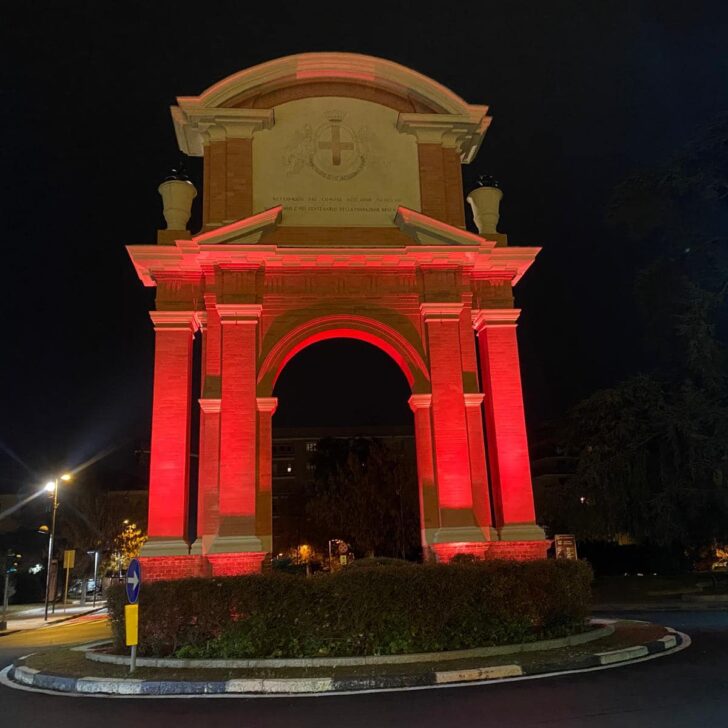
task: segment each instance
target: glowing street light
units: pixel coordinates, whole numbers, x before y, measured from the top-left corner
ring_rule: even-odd
[[[56,521],[56,515],[58,507],[58,489],[59,481],[67,482],[71,480],[71,474],[65,473],[59,477],[45,484],[45,490],[53,493],[52,518],[49,540],[45,598],[44,620],[47,621],[48,617],[48,612],[50,585],[52,558],[54,542]]]

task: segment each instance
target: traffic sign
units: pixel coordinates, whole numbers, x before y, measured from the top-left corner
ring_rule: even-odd
[[[138,604],[129,604],[125,606],[125,640],[127,646],[134,646],[138,645],[138,619],[139,609]]]
[[[141,582],[141,567],[139,561],[135,558],[131,560],[131,561],[127,570],[126,581],[126,593],[128,601],[132,604],[135,604],[138,600]]]

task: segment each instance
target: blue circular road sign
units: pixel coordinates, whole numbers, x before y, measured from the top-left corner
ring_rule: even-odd
[[[141,582],[141,567],[139,562],[135,557],[131,561],[127,570],[126,579],[126,593],[129,603],[135,604],[138,600]]]

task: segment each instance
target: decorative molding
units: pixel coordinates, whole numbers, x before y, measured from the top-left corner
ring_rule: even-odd
[[[202,412],[206,414],[210,414],[219,413],[221,410],[221,398],[201,398],[198,400]]]
[[[274,397],[256,397],[257,410],[260,412],[265,412],[270,413],[270,416],[274,414],[277,408],[278,402],[278,398]]]
[[[473,328],[479,333],[483,328],[490,327],[516,326],[521,310],[512,308],[510,309],[485,309],[473,310],[472,314]]]
[[[238,72],[220,81],[207,89],[198,97],[181,97],[177,99],[181,107],[194,103],[203,108],[229,107],[249,95],[261,95],[275,89],[313,80],[339,80],[379,87],[401,96],[415,98],[423,105],[435,111],[448,114],[467,115],[471,109],[482,109],[486,107],[473,107],[449,89],[430,78],[404,66],[388,60],[361,54],[332,52],[313,52],[282,57]]]
[[[270,109],[206,108],[197,103],[195,99],[185,99],[179,98],[180,106],[171,106],[171,113],[178,144],[181,151],[189,156],[204,156],[204,145],[233,138],[242,139],[251,139],[254,133],[262,129],[270,129],[274,124],[274,111]]]
[[[197,311],[161,311],[153,310],[148,313],[153,323],[155,331],[165,331],[176,330],[185,331],[194,334],[198,328]]]
[[[487,249],[495,248],[495,243],[487,241],[480,236],[405,207],[399,206],[394,221],[401,230],[422,245],[462,245],[483,247]]]
[[[420,309],[421,313],[426,323],[445,320],[458,320],[464,307],[463,302],[453,302],[451,303],[420,303]]]
[[[414,394],[409,398],[408,403],[413,413],[419,409],[430,409],[432,402],[432,394]]]
[[[465,393],[464,395],[465,407],[473,407],[477,408],[480,407],[484,400],[484,393]]]
[[[244,324],[246,323],[255,324],[259,321],[263,308],[261,304],[233,303],[224,304],[217,302],[216,307],[222,324],[240,323]]]
[[[263,234],[278,225],[281,221],[283,210],[283,206],[277,206],[252,216],[196,236],[192,237],[191,241],[195,246],[206,245],[239,244],[254,244],[259,242]]]
[[[478,152],[491,119],[487,114],[488,106],[470,106],[467,114],[452,114],[448,115],[438,114],[399,113],[397,127],[400,132],[416,135],[418,144],[438,144],[444,147],[457,149],[462,163],[466,164],[471,162]]]

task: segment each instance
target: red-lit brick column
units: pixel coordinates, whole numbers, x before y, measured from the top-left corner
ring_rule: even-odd
[[[459,322],[462,303],[422,303],[421,310],[426,329],[432,392],[432,419],[435,469],[440,515],[440,527],[435,535],[433,547],[440,560],[449,560],[457,551],[473,552],[482,550],[484,538],[476,523],[473,508],[470,456],[464,394]]]
[[[198,539],[203,539],[200,545],[202,553],[206,552],[210,538],[217,533],[219,522],[219,467],[220,445],[220,422],[221,400],[217,398],[201,398],[199,402],[200,408],[200,434],[199,457],[198,492],[198,516],[197,523]]]
[[[155,358],[150,469],[148,534],[150,538],[148,551],[155,541],[167,554],[188,554],[187,533],[191,399],[192,344],[197,325],[195,312],[151,311],[150,316],[154,324],[155,336]]]
[[[259,569],[264,554],[260,540],[256,537],[256,485],[257,425],[256,380],[258,325],[262,306],[254,304],[218,304],[217,307],[222,327],[222,363],[220,439],[219,531],[208,553],[214,574],[240,573]]]
[[[484,395],[480,393],[466,393],[464,397],[465,401],[468,432],[472,486],[473,509],[477,524],[482,530],[487,540],[497,540],[497,534],[492,527],[493,523],[490,500],[486,459],[484,440],[482,406]]]
[[[529,547],[525,542],[536,542],[524,557],[544,555],[547,544],[542,529],[536,525],[525,422],[516,329],[516,324],[520,311],[516,309],[490,309],[474,312],[474,326],[478,334],[482,385],[485,396],[486,430],[491,473],[496,525],[502,541],[524,542],[524,549],[528,551]]]
[[[257,401],[258,421],[258,481],[256,507],[256,533],[262,544],[263,550],[267,553],[272,551],[272,417],[277,406],[277,397],[258,397]]]
[[[420,521],[421,539],[424,560],[428,558],[431,544],[440,525],[439,512],[433,455],[431,415],[432,394],[413,394],[409,400],[409,404],[414,414],[414,421],[420,512]]]
[[[221,402],[220,397],[221,363],[221,325],[219,315],[215,306],[215,295],[207,293],[204,297],[207,310],[199,315],[202,349],[200,416],[198,478],[197,540],[192,544],[191,552],[197,554],[206,553],[219,526],[219,468],[220,446],[220,420]]]
[[[155,358],[149,496],[148,540],[142,550],[141,557],[145,581],[206,575],[206,565],[201,556],[190,556],[187,538],[189,491],[189,460],[191,396],[192,350],[193,337],[197,327],[196,313],[188,311],[154,311],[150,313],[155,329]]]

